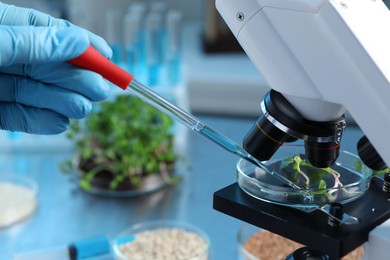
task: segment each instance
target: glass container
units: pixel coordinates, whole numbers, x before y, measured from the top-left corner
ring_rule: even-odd
[[[241,159],[236,163],[238,183],[242,190],[251,196],[257,199],[268,202],[281,205],[294,207],[309,211],[330,203],[346,203],[356,199],[363,195],[369,187],[372,174],[372,170],[363,164],[359,157],[351,153],[345,151],[341,151],[337,160],[334,165],[329,168],[316,168],[310,165],[306,159],[303,145],[286,145],[279,148],[279,149],[270,160],[262,162],[264,167],[260,168],[245,160]],[[284,182],[272,175],[274,172],[288,180]],[[293,183],[299,188],[288,186],[289,181]]]
[[[210,241],[208,235],[203,231],[197,227],[185,222],[169,220],[159,220],[146,222],[135,225],[121,233],[113,243],[113,248],[116,259],[124,260],[139,259],[154,259],[207,260],[209,256]]]
[[[239,254],[239,260],[265,260],[263,259],[281,260],[290,259],[295,251],[305,247],[306,246],[271,232],[247,223],[244,223],[238,231],[237,235],[237,239]],[[340,259],[344,260],[357,260],[364,259],[364,250],[363,246],[360,246],[345,256]],[[321,259],[318,257],[304,258],[305,259]],[[323,253],[324,257],[327,254]]]
[[[0,173],[0,228],[5,228],[10,226],[27,218],[32,215],[36,208],[37,204],[37,197],[38,187],[35,181],[30,178],[16,174],[6,174]]]
[[[237,235],[237,239],[239,252],[239,260],[250,260],[273,259],[285,259],[289,254],[293,252],[297,249],[303,247],[303,245],[278,235],[249,224],[243,224],[239,230]]]

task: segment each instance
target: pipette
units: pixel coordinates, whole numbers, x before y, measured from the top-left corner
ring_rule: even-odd
[[[128,89],[137,96],[149,104],[180,122],[195,132],[210,140],[224,149],[256,165],[279,180],[295,189],[302,189],[302,188],[276,172],[268,170],[261,162],[251,155],[238,144],[229,138],[203,123],[196,117],[171,103],[153,91],[134,79],[133,75],[132,75],[104,57],[95,49],[91,45],[83,54],[78,57],[69,61],[72,64],[95,72],[101,75],[106,79],[124,90]]]

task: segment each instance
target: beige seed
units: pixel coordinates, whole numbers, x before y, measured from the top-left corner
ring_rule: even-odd
[[[175,228],[162,228],[150,231],[144,231],[136,234],[136,238],[134,241],[120,245],[119,249],[122,253],[125,259],[131,259],[144,260],[148,259],[165,260],[181,260],[192,259],[207,260],[207,242],[199,235],[193,232],[188,231]]]

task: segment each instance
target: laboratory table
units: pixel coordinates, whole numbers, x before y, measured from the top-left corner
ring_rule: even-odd
[[[184,180],[179,184],[145,196],[129,198],[110,198],[91,195],[80,190],[72,176],[61,173],[59,169],[59,164],[71,156],[71,149],[55,149],[56,145],[46,148],[30,149],[0,152],[0,174],[4,172],[12,172],[32,177],[39,184],[38,207],[33,216],[22,222],[5,229],[0,229],[0,260],[12,259],[12,254],[16,252],[48,248],[96,236],[105,235],[113,239],[120,232],[134,224],[150,220],[158,220],[165,219],[186,221],[201,228],[209,235],[211,242],[210,259],[238,259],[239,255],[236,239],[237,233],[243,222],[213,210],[212,201],[214,192],[235,182],[235,165],[238,158],[217,146],[193,132],[186,132],[182,149],[185,159],[184,167],[180,170]],[[252,125],[255,119],[251,118],[235,118],[199,115],[200,120],[219,130],[236,141],[241,143],[242,138]],[[343,140],[343,149],[356,152],[355,144],[362,134],[358,128],[348,127]],[[55,137],[51,140],[55,143]]]

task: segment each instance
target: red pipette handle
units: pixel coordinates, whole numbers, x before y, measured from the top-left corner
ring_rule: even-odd
[[[125,90],[130,84],[134,77],[129,73],[118,66],[106,58],[94,48],[91,46],[89,46],[86,51],[79,56],[73,59],[69,60],[70,63],[79,67],[93,71],[101,75],[106,79],[117,86]]]

